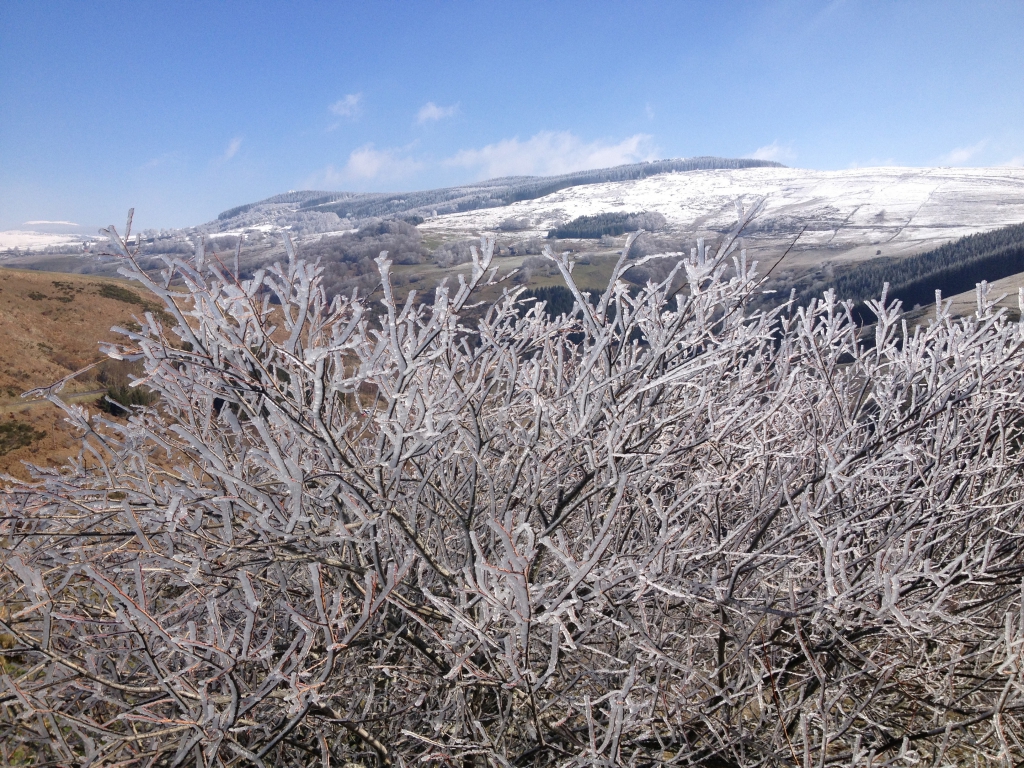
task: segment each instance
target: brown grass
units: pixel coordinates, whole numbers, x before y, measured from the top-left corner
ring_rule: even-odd
[[[19,396],[25,391],[50,384],[91,363],[103,359],[97,343],[121,338],[110,330],[112,326],[129,327],[146,309],[145,303],[156,307],[155,300],[135,285],[122,280],[61,273],[0,269],[0,419],[22,421],[46,436],[0,456],[0,472],[26,478],[25,461],[41,465],[57,465],[78,452],[78,444],[57,408],[47,403],[29,405]],[[66,386],[64,398],[102,388],[91,372]],[[137,295],[145,304],[131,303],[99,294],[105,285],[116,285]],[[107,288],[107,294],[119,294]]]

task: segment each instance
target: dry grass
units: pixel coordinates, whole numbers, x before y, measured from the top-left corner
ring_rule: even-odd
[[[1006,293],[1004,298],[998,302],[998,306],[1007,308],[1014,317],[1019,312],[1018,301],[1018,288],[1024,286],[1024,273],[1018,273],[990,283],[994,298]],[[969,315],[974,313],[977,305],[976,290],[970,290],[955,296],[947,297],[953,300],[952,311],[958,315]]]
[[[61,273],[0,269],[0,419],[19,421],[46,435],[0,456],[0,472],[28,479],[23,461],[44,465],[59,464],[78,451],[78,444],[67,428],[58,409],[47,403],[29,405],[19,397],[22,392],[57,381],[71,372],[103,358],[98,343],[119,338],[110,329],[114,326],[129,327],[153,299],[126,281]],[[104,285],[116,285],[130,291],[145,303],[140,304],[100,295]],[[67,385],[66,396],[100,389],[94,377],[87,375]],[[107,288],[108,295],[118,293]]]

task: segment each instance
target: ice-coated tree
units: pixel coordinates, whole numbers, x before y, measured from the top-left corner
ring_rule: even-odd
[[[466,312],[495,277],[487,238],[456,286],[440,286],[432,304],[396,300],[385,254],[378,261],[383,299],[325,296],[319,266],[296,258],[240,280],[230,257],[168,258],[160,280],[141,271],[128,241],[109,231],[127,274],[163,300],[174,323],[152,315],[109,354],[144,361],[143,384],[161,397],[125,422],[94,417],[46,392],[85,435],[78,461],[2,492],[0,757],[6,764],[156,766],[752,766],[1015,765],[1024,759],[1024,485],[1024,325],[1008,318],[981,286],[976,316],[954,320],[941,302],[930,325],[905,328],[898,307],[879,300],[874,344],[860,342],[848,307],[829,295],[809,306],[754,312],[746,304],[761,284],[752,264],[727,244],[678,259],[676,275],[636,290],[621,277],[643,260],[621,259],[596,302],[579,292],[570,258],[551,256],[577,300],[572,312],[551,319],[539,305],[522,314],[509,282],[496,301]]]

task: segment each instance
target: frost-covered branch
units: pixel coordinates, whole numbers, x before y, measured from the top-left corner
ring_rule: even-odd
[[[86,431],[81,459],[3,492],[0,567],[5,674],[0,680],[0,754],[9,764],[28,754],[60,764],[193,765],[393,764],[532,765],[760,765],[1011,764],[1024,760],[1022,485],[1024,327],[1005,318],[982,287],[976,317],[954,320],[942,303],[929,326],[909,331],[897,306],[876,301],[876,344],[867,347],[837,297],[760,314],[745,307],[760,282],[744,254],[694,252],[666,281],[632,292],[620,276],[631,264],[624,259],[595,307],[575,285],[569,260],[557,264],[578,302],[572,313],[551,320],[539,306],[523,312],[511,290],[470,325],[465,310],[488,281],[493,241],[484,240],[469,277],[425,305],[395,296],[381,255],[382,304],[324,293],[321,268],[294,256],[246,280],[200,250],[192,260],[169,259],[160,279],[137,268],[129,244],[112,233],[129,276],[163,299],[175,328],[152,316],[112,354],[145,361],[145,385],[161,395],[158,407],[138,409],[127,423],[93,419],[71,405],[67,415]]]

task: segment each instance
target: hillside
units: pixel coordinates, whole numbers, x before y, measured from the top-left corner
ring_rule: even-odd
[[[990,299],[997,300],[997,307],[1005,308],[1011,317],[1019,317],[1020,313],[1019,298],[1019,293],[1024,287],[1024,272],[1020,272],[997,280],[989,281],[990,292]],[[944,300],[951,300],[951,314],[959,316],[965,316],[974,313],[977,308],[977,288],[954,295],[944,296]],[[928,309],[934,312],[934,302]]]
[[[300,205],[300,209],[334,213],[343,218],[356,219],[370,217],[401,216],[418,216],[423,218],[485,208],[498,208],[522,201],[535,200],[565,189],[603,183],[631,181],[668,173],[682,173],[723,169],[739,169],[783,166],[778,163],[762,160],[697,157],[630,164],[611,168],[583,171],[552,177],[514,177],[500,178],[461,187],[394,194],[340,195],[326,195],[307,200]]]
[[[266,234],[286,230],[295,238],[346,231],[380,218],[398,218],[418,223],[424,219],[456,212],[505,206],[518,201],[533,200],[570,187],[641,179],[662,174],[728,169],[783,167],[778,163],[764,160],[696,157],[645,162],[547,177],[504,177],[447,188],[389,193],[364,193],[308,190],[287,192],[227,209],[210,222],[178,230],[147,230],[143,235],[149,254],[190,252],[197,237],[233,236],[245,232],[250,240],[261,241]],[[97,255],[102,248],[102,240],[87,232],[46,231],[0,231],[0,257],[20,267],[46,270],[109,273],[110,263]]]
[[[736,203],[765,199],[763,211],[743,233],[748,249],[769,254],[782,251],[800,235],[790,260],[808,264],[829,258],[858,260],[920,252],[958,237],[1024,221],[1024,168],[902,168],[895,167],[824,171],[789,168],[758,168],[657,175],[640,180],[575,187],[535,200],[516,203],[501,209],[486,209],[437,217],[421,224],[420,229],[439,238],[462,236],[477,232],[498,230],[505,219],[531,221],[538,236],[564,221],[606,213],[648,211],[665,215],[668,230],[682,235],[712,235],[728,230],[736,220]]]
[[[97,343],[118,338],[110,329],[114,325],[127,326],[148,306],[139,289],[124,282],[71,275],[0,269],[0,472],[27,477],[21,465],[22,460],[42,464],[66,458],[70,452],[77,452],[56,408],[47,403],[31,405],[19,397],[22,392],[55,382],[71,372],[103,358]],[[95,401],[103,388],[94,371],[67,385],[64,397]]]
[[[422,236],[420,267],[406,270],[437,278],[431,263],[445,272],[460,262],[445,256],[445,251],[487,232],[496,233],[502,256],[535,256],[551,231],[572,235],[564,227],[571,222],[647,214],[661,222],[655,235],[637,244],[642,252],[689,250],[700,236],[713,243],[737,221],[737,203],[749,205],[763,199],[762,211],[743,233],[743,246],[767,267],[789,251],[774,273],[776,290],[788,293],[789,287],[821,287],[849,265],[878,261],[887,265],[934,249],[961,237],[1024,222],[1024,168],[875,168],[821,171],[780,167],[724,167],[678,171],[652,164],[628,167],[633,177],[601,181],[615,169],[578,175],[576,179],[551,180],[551,186],[568,185],[540,196],[465,210],[407,219]],[[455,190],[435,190],[403,196],[353,196],[327,203],[316,197],[288,197],[297,214],[311,215],[334,204],[339,211],[385,214],[388,210],[367,205],[401,205],[401,216],[407,216],[426,200],[443,198]],[[586,237],[560,239],[554,246],[592,255],[597,261],[614,255],[624,236],[592,240],[593,232]],[[330,265],[339,232],[298,238],[300,251],[321,256]],[[503,188],[497,181],[478,185],[480,194],[491,185],[493,203]],[[251,236],[256,250],[266,248],[267,236],[263,230]],[[520,188],[540,190],[539,182],[531,180]],[[521,267],[522,258],[503,263]],[[273,205],[286,205],[279,197]]]
[[[429,295],[432,285],[467,264],[470,244],[483,233],[496,233],[502,269],[521,268],[519,279],[539,288],[559,280],[539,254],[545,245],[576,252],[600,284],[631,227],[655,230],[635,244],[636,255],[690,250],[700,237],[713,245],[737,220],[737,206],[762,202],[761,212],[742,232],[742,244],[765,271],[785,253],[785,259],[774,268],[772,288],[785,296],[794,287],[809,297],[862,263],[879,274],[902,270],[892,265],[965,236],[1024,222],[1024,168],[871,168],[824,171],[790,168],[755,161],[714,158],[693,158],[630,165],[547,178],[514,177],[442,189],[390,194],[313,191],[289,192],[227,210],[212,222],[182,230],[146,231],[142,238],[142,263],[148,270],[162,267],[161,255],[183,256],[192,253],[200,239],[222,259],[232,260],[241,239],[240,269],[248,276],[267,263],[284,258],[283,235],[287,231],[301,256],[320,259],[328,275],[326,283],[332,292],[371,291],[376,286],[375,255],[386,249],[396,266],[396,279]],[[0,253],[0,264],[43,270],[111,274],[118,266],[95,242],[85,249],[64,245],[57,249]],[[659,273],[654,267],[634,271],[631,276],[640,282]],[[970,275],[993,279],[980,268]],[[856,292],[861,288],[853,284],[839,288]]]
[[[861,303],[878,297],[887,283],[889,300],[898,299],[908,308],[934,303],[936,290],[947,297],[964,293],[973,293],[975,285],[983,281],[996,282],[1024,271],[1024,224],[1015,224],[1003,228],[969,235],[917,255],[900,258],[885,257],[845,265],[833,270],[833,278],[824,280],[808,278],[797,286],[797,299],[802,305],[826,288],[833,288],[839,297]]]

